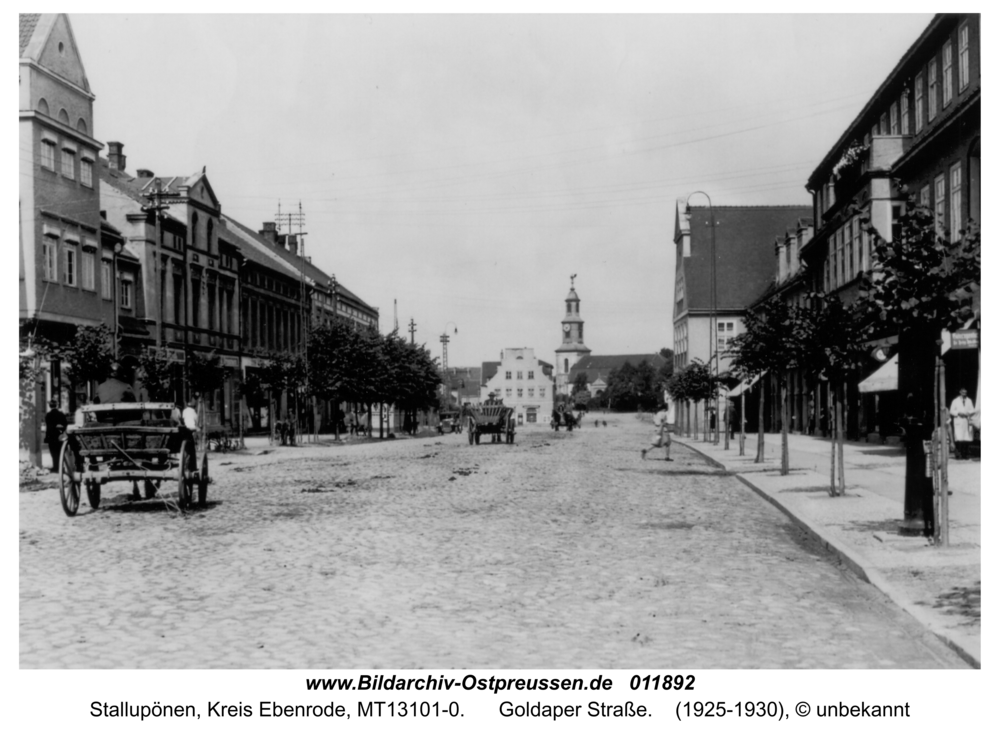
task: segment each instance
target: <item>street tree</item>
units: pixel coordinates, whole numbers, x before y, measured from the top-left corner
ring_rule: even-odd
[[[744,332],[734,338],[728,347],[733,373],[743,378],[759,377],[769,371],[779,383],[781,416],[781,475],[787,475],[789,471],[788,430],[789,423],[788,372],[804,365],[807,338],[812,332],[811,314],[806,309],[790,305],[777,293],[749,311],[744,319]],[[764,462],[764,384],[760,381],[761,391],[758,412],[758,437],[756,463]]]
[[[140,352],[137,359],[142,385],[151,401],[167,401],[171,399],[172,382],[174,373],[174,365],[165,350],[151,347],[147,347]]]
[[[973,297],[981,281],[980,229],[972,221],[958,233],[947,233],[945,223],[937,219],[928,207],[920,205],[907,192],[907,204],[898,221],[891,240],[886,240],[868,221],[864,222],[871,238],[872,268],[865,278],[860,297],[876,330],[898,332],[898,390],[903,399],[907,457],[904,503],[904,521],[909,531],[919,531],[922,523],[924,533],[933,534],[933,481],[925,476],[923,442],[930,439],[935,422],[936,368],[940,355],[941,330],[955,330],[973,316]]]

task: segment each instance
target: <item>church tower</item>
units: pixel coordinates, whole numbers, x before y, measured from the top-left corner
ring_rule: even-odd
[[[574,285],[576,274],[571,275],[571,288],[565,300],[566,306],[566,312],[561,324],[562,330],[562,342],[555,352],[556,356],[555,367],[557,392],[563,393],[567,391],[570,369],[582,358],[590,354],[591,350],[584,344],[584,323],[579,312],[580,300],[575,290]]]

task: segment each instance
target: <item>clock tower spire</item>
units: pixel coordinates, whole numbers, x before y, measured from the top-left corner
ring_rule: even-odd
[[[570,369],[582,358],[588,355],[592,352],[584,343],[584,322],[580,316],[580,299],[575,290],[575,280],[578,275],[574,274],[570,276],[571,285],[569,293],[565,299],[566,311],[561,323],[562,331],[562,343],[556,350],[556,391],[565,394],[568,385]]]

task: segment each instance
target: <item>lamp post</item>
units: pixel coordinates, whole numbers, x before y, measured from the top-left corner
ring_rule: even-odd
[[[710,196],[704,191],[699,190],[691,193],[688,198],[688,207],[690,212],[690,198],[696,194],[701,194],[708,200],[711,236],[710,244],[710,321],[709,330],[710,348],[709,359],[710,365],[714,355],[715,366],[714,371],[715,381],[713,385],[715,420],[715,429],[713,433],[713,444],[718,444],[718,436],[720,420],[719,413],[719,400],[717,383],[719,375],[719,364],[717,330],[717,294],[716,275],[717,271],[716,254],[716,240],[714,210]]]
[[[162,311],[163,303],[161,283],[161,271],[163,267],[160,261],[160,234],[161,230],[160,221],[164,210],[169,209],[169,206],[162,203],[163,192],[160,180],[156,178],[153,183],[153,190],[145,197],[150,200],[150,204],[141,207],[142,211],[148,213],[153,213],[154,223],[154,242],[153,246],[154,262],[154,287],[157,301],[156,312],[156,332],[157,348],[161,348],[163,344],[163,326]]]

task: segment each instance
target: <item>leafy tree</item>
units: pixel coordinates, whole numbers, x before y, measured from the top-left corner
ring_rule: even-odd
[[[585,392],[588,390],[589,378],[587,372],[581,372],[574,378],[572,393],[574,395],[581,392]]]
[[[45,344],[40,349],[50,357],[59,359],[65,367],[71,384],[75,386],[88,381],[100,382],[106,380],[111,373],[115,360],[115,337],[113,331],[107,324],[77,326],[72,340],[63,345]]]
[[[860,293],[868,318],[877,330],[899,331],[899,393],[903,397],[907,455],[904,512],[905,520],[915,526],[923,519],[924,533],[933,533],[933,513],[929,513],[933,496],[932,479],[925,477],[922,442],[930,439],[934,423],[935,363],[941,353],[938,344],[941,330],[953,330],[973,316],[972,298],[981,280],[980,232],[975,223],[969,222],[954,244],[947,240],[943,225],[938,229],[932,210],[918,205],[910,194],[891,241],[883,239],[876,229],[866,222],[872,245],[872,268]]]
[[[806,341],[813,332],[809,310],[791,306],[779,295],[774,295],[746,314],[744,321],[745,331],[732,340],[729,347],[733,373],[743,379],[760,376],[769,371],[778,379],[781,401],[781,474],[786,475],[789,471],[788,438],[789,413],[788,398],[788,372],[803,366],[806,360]],[[758,422],[758,446],[755,462],[763,462],[764,448],[764,404],[762,383]]]
[[[146,347],[138,356],[138,365],[143,385],[151,401],[167,401],[171,399],[171,393],[173,374],[173,364],[170,360],[166,351],[150,347]]]

